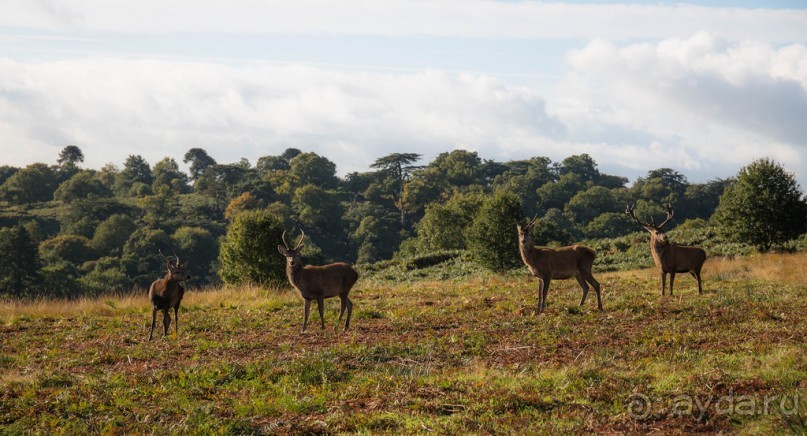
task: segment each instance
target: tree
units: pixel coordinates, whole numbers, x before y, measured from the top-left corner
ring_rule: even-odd
[[[432,251],[447,250],[458,250],[466,248],[465,233],[484,202],[485,196],[482,192],[472,192],[468,193],[457,193],[444,204],[435,202],[427,206],[424,216],[417,224],[417,244],[420,251],[427,253]]]
[[[80,163],[84,161],[84,157],[83,153],[79,147],[74,145],[67,145],[60,153],[57,162],[60,166],[76,166]]]
[[[153,182],[153,174],[149,165],[145,159],[139,155],[129,155],[125,161],[123,170],[117,175],[116,186],[116,191],[121,195],[132,195],[131,189],[137,184],[151,186]]]
[[[469,250],[480,264],[489,269],[500,272],[515,268],[520,265],[517,234],[514,221],[521,219],[522,215],[520,201],[516,195],[508,192],[501,192],[487,198],[482,205],[479,212],[468,229],[466,238]]]
[[[39,246],[40,256],[49,263],[55,263],[61,260],[66,261],[78,266],[89,260],[93,259],[97,257],[95,250],[91,247],[89,239],[83,236],[73,235],[60,235],[44,241]]]
[[[338,195],[331,191],[327,191],[314,185],[309,184],[296,189],[291,204],[292,208],[297,214],[301,223],[308,227],[315,228],[320,231],[327,230],[337,230],[341,225],[341,219],[343,212]]]
[[[336,176],[336,167],[333,162],[322,156],[310,152],[298,154],[290,160],[290,168],[289,173],[295,180],[298,186],[309,184],[325,189],[335,189],[338,184],[338,180]]]
[[[208,230],[198,227],[191,227],[185,226],[177,229],[171,237],[178,253],[182,253],[182,261],[189,261],[189,267],[193,274],[194,278],[199,278],[204,281],[209,283],[218,280],[215,276],[215,261],[218,255],[219,247],[217,239]]]
[[[220,247],[219,258],[221,265],[219,274],[224,283],[233,284],[253,283],[258,284],[277,284],[284,283],[286,279],[285,270],[285,260],[277,251],[275,247],[283,242],[281,238],[284,231],[282,218],[264,211],[247,211],[238,215],[228,229],[225,237]]]
[[[453,187],[462,187],[474,184],[485,185],[484,181],[481,176],[482,162],[477,153],[464,150],[454,150],[449,153],[440,153],[427,167],[430,172],[439,174],[444,178],[447,183]]]
[[[29,205],[34,202],[43,202],[52,200],[54,192],[57,187],[57,178],[52,168],[45,164],[41,163],[34,163],[16,172],[7,179],[0,189],[0,197],[13,204],[21,204]]]
[[[638,198],[640,198],[660,203],[675,203],[683,197],[688,183],[686,177],[677,171],[669,168],[662,168],[649,171],[646,178],[638,178],[632,188]]]
[[[190,173],[190,179],[196,181],[207,169],[216,165],[216,161],[208,155],[206,151],[200,148],[191,148],[184,156],[184,163],[190,163],[189,171]]]
[[[111,197],[113,194],[95,175],[92,171],[80,171],[59,185],[54,194],[54,199],[60,201],[67,203],[80,199],[86,199],[91,197],[102,198]]]
[[[161,186],[166,186],[178,193],[186,193],[189,191],[188,180],[188,176],[180,170],[176,161],[172,158],[167,157],[155,164],[153,171],[153,177],[152,188],[154,192],[157,192]]]
[[[578,192],[568,202],[565,207],[565,211],[570,214],[572,218],[576,223],[584,225],[589,223],[595,218],[603,213],[610,212],[617,212],[624,208],[624,206],[616,202],[616,199],[611,190],[600,186],[593,186],[586,190]]]
[[[719,232],[729,240],[749,243],[767,252],[773,244],[780,244],[807,231],[807,202],[802,198],[803,194],[793,175],[776,162],[767,158],[763,158],[755,161],[740,170],[735,182],[726,188],[713,217]]]
[[[39,270],[41,263],[36,245],[32,241],[24,227],[19,225],[14,227],[0,229],[0,292],[14,296],[21,296],[32,295],[35,291],[40,278]]]
[[[103,256],[108,256],[117,257],[122,255],[124,245],[137,228],[135,222],[128,216],[124,214],[114,214],[99,224],[95,230],[90,245]]]
[[[626,213],[607,212],[598,216],[588,223],[585,229],[585,236],[589,238],[612,238],[628,234],[636,231],[636,224],[627,217]]]
[[[593,159],[588,154],[572,155],[563,160],[560,169],[560,175],[570,174],[574,174],[580,177],[584,181],[596,181],[599,176],[597,165]]]
[[[406,226],[406,203],[403,201],[405,185],[409,179],[413,171],[422,168],[422,166],[411,165],[423,156],[415,153],[394,153],[377,159],[370,167],[378,169],[382,177],[383,189],[388,192],[394,203],[400,212],[400,222],[401,226]]]
[[[135,285],[146,288],[157,278],[165,274],[165,261],[160,252],[167,254],[174,251],[171,240],[164,230],[158,229],[138,228],[125,243],[121,263],[127,275]]]

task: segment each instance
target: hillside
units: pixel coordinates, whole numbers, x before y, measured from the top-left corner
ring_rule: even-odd
[[[173,433],[186,431],[246,433],[327,432],[443,432],[692,431],[807,432],[807,320],[807,283],[802,276],[807,253],[752,256],[735,260],[711,259],[705,265],[704,295],[698,295],[691,277],[677,279],[675,296],[661,297],[656,271],[649,269],[597,274],[603,286],[604,313],[596,313],[594,296],[579,310],[580,291],[572,281],[553,282],[545,315],[535,316],[536,282],[525,274],[405,283],[365,279],[350,293],[356,307],[350,332],[333,332],[338,302],[328,301],[324,333],[315,327],[301,334],[303,304],[291,291],[245,288],[189,292],[180,313],[179,335],[147,342],[150,312],[145,294],[74,301],[3,302],[0,306],[0,431],[14,433],[27,430],[49,433],[56,429],[70,433]]]

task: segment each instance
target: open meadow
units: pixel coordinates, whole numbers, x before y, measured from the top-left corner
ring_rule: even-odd
[[[326,331],[320,331],[315,310],[308,331],[301,334],[303,303],[292,291],[245,288],[187,292],[180,314],[179,334],[147,342],[151,311],[146,294],[73,301],[2,302],[0,308],[0,433],[151,433],[202,432],[245,434],[323,432],[481,433],[602,431],[633,432],[719,431],[757,433],[807,431],[807,298],[807,281],[803,277],[807,253],[757,255],[734,260],[708,259],[704,271],[704,294],[698,296],[694,278],[679,274],[674,295],[661,297],[656,269],[596,274],[603,287],[604,313],[597,312],[593,291],[582,309],[578,307],[580,291],[575,281],[553,281],[545,314],[535,315],[537,283],[522,269],[512,275],[478,277],[459,280],[395,282],[364,277],[350,294],[355,306],[350,331],[334,331],[339,299],[326,301]]]

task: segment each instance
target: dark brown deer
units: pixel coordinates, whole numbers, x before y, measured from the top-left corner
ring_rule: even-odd
[[[538,295],[539,299],[538,308],[539,314],[546,308],[546,301],[550,284],[553,279],[563,280],[573,278],[577,280],[583,291],[580,307],[584,305],[589,289],[589,283],[594,289],[597,296],[599,311],[603,310],[601,301],[600,284],[593,276],[591,271],[596,254],[595,250],[587,246],[577,245],[555,248],[534,247],[532,239],[532,229],[537,218],[537,214],[528,224],[522,227],[520,223],[516,221],[519,238],[519,248],[522,260],[529,269],[532,275],[538,278],[540,285]]]
[[[316,300],[323,330],[325,328],[324,315],[324,299],[338,296],[341,301],[340,315],[337,323],[341,322],[343,315],[347,311],[345,330],[348,329],[352,313],[353,304],[348,297],[349,292],[358,279],[358,273],[347,263],[334,263],[322,266],[302,265],[301,254],[304,243],[305,234],[301,229],[301,236],[295,248],[289,248],[288,244],[285,239],[285,230],[282,235],[283,245],[278,245],[278,251],[285,257],[287,262],[286,271],[288,279],[291,285],[296,288],[305,302],[303,332],[305,331],[308,323],[311,302]]]
[[[184,295],[184,288],[180,283],[191,278],[187,271],[189,263],[181,264],[179,258],[175,255],[176,261],[170,260],[163,255],[167,263],[167,272],[164,278],[154,281],[150,287],[149,292],[149,297],[153,307],[151,330],[149,338],[151,342],[156,322],[156,315],[158,310],[163,311],[164,337],[168,334],[169,328],[171,321],[169,311],[173,307],[174,313],[176,334],[178,334],[178,312],[181,301]]]
[[[675,215],[671,205],[667,203],[665,207],[667,214],[666,218],[660,225],[655,225],[654,220],[649,223],[643,222],[636,217],[634,212],[635,206],[628,205],[625,212],[650,233],[650,243],[651,252],[654,262],[661,274],[661,291],[664,296],[666,285],[666,275],[670,273],[670,295],[673,295],[673,288],[676,273],[689,272],[697,281],[699,294],[702,294],[701,270],[706,259],[705,251],[697,247],[679,245],[672,243],[662,229]]]

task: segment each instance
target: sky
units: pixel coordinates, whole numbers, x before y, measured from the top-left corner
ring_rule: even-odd
[[[153,164],[167,156],[181,163],[186,150],[200,146],[221,164],[279,154],[289,146],[323,155],[336,163],[339,174],[367,170],[375,159],[394,152],[421,153],[425,164],[440,153],[456,149],[476,150],[482,158],[503,161],[544,155],[557,162],[572,154],[589,153],[603,172],[636,178],[655,168],[674,168],[694,183],[729,177],[756,158],[771,157],[793,172],[803,189],[807,189],[807,1],[761,0],[665,2],[434,0],[230,0],[120,0],[0,0],[0,165],[24,166],[34,162],[54,163],[65,145],[78,145],[85,154],[84,168],[98,168],[110,162],[120,167],[128,155],[140,154]]]

